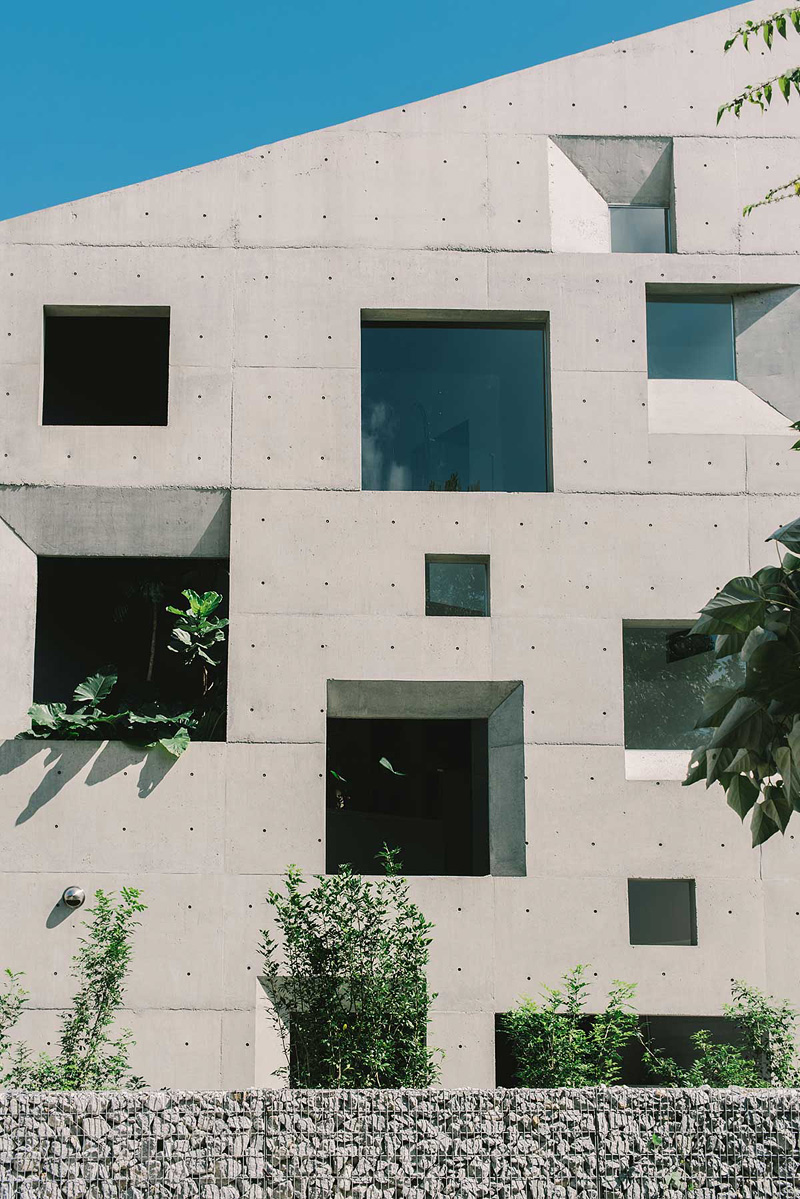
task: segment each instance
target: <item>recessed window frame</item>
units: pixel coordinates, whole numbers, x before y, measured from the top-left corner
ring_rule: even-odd
[[[659,204],[609,203],[609,243],[612,253],[675,253],[673,227],[673,211],[670,205]],[[665,241],[665,248],[661,250],[636,251],[618,250],[613,247],[613,225],[611,217],[612,212],[620,210],[654,210],[661,211],[664,215]]]
[[[544,436],[544,463],[545,487],[536,491],[483,491],[482,494],[545,494],[554,491],[552,395],[550,336],[550,312],[538,310],[445,309],[362,309],[359,333],[359,346],[362,330],[372,327],[427,327],[458,328],[539,329],[543,334],[543,356],[542,369]],[[359,488],[365,490],[363,478],[363,445],[360,431]],[[360,413],[363,418],[363,385],[359,376],[359,393]],[[359,373],[361,369],[362,356],[359,352]],[[457,493],[465,495],[469,491]]]
[[[689,948],[698,946],[696,883],[695,877],[629,877],[627,881],[627,892],[629,939],[631,946],[645,948]],[[634,940],[634,906],[632,902],[632,890],[639,885],[649,883],[688,884],[689,898],[689,940],[655,941]]]
[[[424,605],[425,615],[437,618],[442,618],[443,614],[429,611],[429,599],[430,589],[429,585],[430,573],[429,568],[431,564],[470,564],[483,565],[485,569],[485,611],[481,613],[476,612],[456,614],[444,617],[451,619],[461,619],[488,618],[491,614],[491,592],[490,559],[488,555],[448,554],[425,554],[424,590]]]
[[[138,429],[161,429],[169,427],[171,415],[171,385],[172,313],[170,305],[93,305],[89,304],[73,305],[44,304],[42,310],[39,394],[38,401],[38,426],[48,428],[75,429],[125,428]],[[166,418],[163,422],[126,423],[116,424],[109,422],[98,424],[45,421],[44,410],[46,375],[46,357],[47,323],[48,317],[100,318],[111,318],[164,319],[168,320],[167,351],[166,393],[164,398]]]
[[[647,288],[645,299],[645,312],[647,377],[651,380],[694,381],[704,382],[713,381],[736,381],[738,377],[738,370],[736,348],[736,329],[734,299],[734,292],[723,288],[712,291],[698,291],[691,289],[670,288],[669,291],[655,291]],[[671,304],[713,305],[721,307],[727,303],[730,317],[730,361],[731,373],[723,375],[703,376],[651,374],[650,351],[650,339],[647,318],[651,305],[668,305]]]

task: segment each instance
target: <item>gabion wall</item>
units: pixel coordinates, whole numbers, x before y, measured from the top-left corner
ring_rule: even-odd
[[[630,1199],[734,1199],[800,1197],[800,1091],[601,1089],[578,1090],[414,1091],[295,1091],[0,1094],[0,1199],[329,1199],[440,1199],[603,1199],[614,1196]]]

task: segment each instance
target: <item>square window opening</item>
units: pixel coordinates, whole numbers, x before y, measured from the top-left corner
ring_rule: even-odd
[[[44,350],[42,424],[47,425],[89,426],[166,426],[168,422],[169,347],[170,325],[169,310],[164,308],[64,308],[47,306],[44,311]]]
[[[484,617],[489,615],[489,558],[476,556],[462,557],[446,555],[425,555],[426,616]]]
[[[345,862],[362,875],[382,872],[377,858],[384,845],[399,848],[404,871],[413,875],[486,875],[489,871],[488,779],[488,719],[363,719],[329,718],[327,724],[326,871],[335,874]]]
[[[669,207],[652,205],[609,205],[611,244],[611,252],[632,253],[669,253],[672,249],[671,224]]]
[[[690,626],[625,624],[623,630],[624,741],[626,750],[691,750],[708,743],[713,730],[694,728],[702,710],[705,693],[711,685],[740,686],[743,681],[743,668],[738,658],[714,659],[715,637],[691,634]]]
[[[539,492],[551,490],[546,329],[542,321],[363,319],[362,320],[362,488],[368,490]]]
[[[220,644],[220,663],[212,672],[213,685],[204,696],[205,679],[200,662],[188,668],[168,647],[175,617],[166,612],[167,606],[186,608],[182,590],[218,591],[224,599],[214,615],[227,616],[228,562],[222,559],[118,558],[88,558],[39,557],[33,692],[34,702],[71,704],[75,686],[90,676],[114,667],[119,680],[108,698],[106,710],[144,712],[156,709],[172,716],[193,709],[201,721],[192,739],[225,741],[227,674],[226,640]]]
[[[648,377],[654,379],[709,379],[736,380],[736,370],[733,297],[704,295],[662,296],[649,295],[646,304]]]
[[[628,879],[628,897],[630,940],[631,945],[688,946],[697,945],[695,879]]]

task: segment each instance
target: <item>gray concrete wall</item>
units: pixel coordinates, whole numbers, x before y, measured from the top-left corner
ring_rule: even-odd
[[[310,1193],[323,1199],[352,1194],[464,1196],[485,1199],[522,1193],[534,1199],[610,1199],[623,1193],[651,1199],[698,1193],[705,1199],[796,1197],[800,1157],[800,1095],[794,1091],[601,1089],[575,1090],[417,1091],[287,1091],[0,1094],[0,1187],[33,1199],[69,1199],[76,1194],[148,1196],[171,1199],[202,1195],[204,1199],[254,1199]]]
[[[5,634],[0,735],[18,732],[31,696],[37,554],[222,553],[230,533],[231,607],[228,743],[196,745],[174,766],[122,746],[5,743],[0,749],[1,964],[26,971],[34,1006],[22,1031],[44,1047],[73,988],[67,972],[81,916],[54,909],[64,886],[142,886],[149,906],[139,937],[126,1017],[137,1037],[136,1067],[152,1084],[191,1087],[269,1085],[275,1055],[263,1027],[256,938],[269,917],[263,899],[288,861],[323,870],[327,681],[523,682],[525,877],[414,878],[413,891],[436,924],[430,976],[438,995],[430,1039],[445,1050],[445,1085],[492,1085],[494,1014],[578,962],[592,962],[600,992],[616,977],[638,981],[642,1012],[716,1015],[738,976],[800,1002],[800,869],[794,833],[754,854],[720,792],[626,779],[622,721],[621,621],[689,619],[717,586],[770,560],[763,538],[797,514],[800,470],[790,434],[747,434],[733,417],[723,433],[653,432],[649,421],[644,302],[648,284],[794,289],[800,281],[800,209],[791,202],[741,218],[741,209],[800,161],[795,115],[781,106],[764,121],[751,111],[715,127],[716,106],[762,66],[774,70],[796,47],[777,46],[774,60],[720,50],[727,32],[758,7],[746,6],[211,164],[0,224],[0,617]],[[360,322],[362,310],[546,313],[549,325],[554,493],[547,494],[369,493],[360,491]],[[39,423],[44,304],[157,305],[171,308],[170,420],[167,428],[46,428]],[[597,225],[599,193],[568,159],[553,173],[558,137],[671,139],[677,254],[611,255]],[[629,946],[625,889],[631,876],[696,877],[699,945],[689,948]],[[491,555],[491,618],[468,620],[424,617],[424,554]],[[769,372],[769,355],[797,336],[795,303],[785,302],[744,329],[755,392],[783,404],[787,376]]]

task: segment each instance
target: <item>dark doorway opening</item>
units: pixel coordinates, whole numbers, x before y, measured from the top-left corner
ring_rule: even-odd
[[[76,685],[89,676],[113,666],[120,677],[111,697],[115,710],[142,710],[145,705],[157,703],[161,710],[178,713],[196,705],[200,689],[199,667],[186,668],[167,647],[175,618],[166,612],[166,606],[187,607],[181,592],[188,587],[200,593],[216,589],[224,598],[217,615],[228,615],[228,561],[220,559],[120,558],[67,558],[43,557],[38,560],[36,631],[34,666],[34,701],[43,703],[70,702]],[[227,667],[224,642],[220,647],[222,657],[214,675],[214,712],[194,737],[198,740],[224,740]]]
[[[42,422],[46,425],[70,425],[167,426],[168,420],[169,341],[170,325],[168,309],[71,309],[45,309],[44,326],[44,374]]]
[[[489,874],[488,797],[488,721],[484,719],[385,719],[329,718],[327,723],[326,870],[333,874],[346,862],[358,873],[381,873],[376,858],[384,844],[399,848],[404,871],[409,874],[480,875]]]

